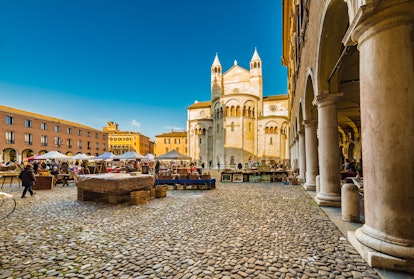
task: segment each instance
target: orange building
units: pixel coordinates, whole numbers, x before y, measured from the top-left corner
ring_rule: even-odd
[[[108,134],[108,143],[109,149],[113,154],[118,155],[131,151],[134,151],[138,153],[143,155],[150,154],[154,154],[154,141],[148,137],[138,132],[124,131],[119,131],[117,123],[111,121],[108,122],[106,127],[103,127],[103,131]]]
[[[44,153],[55,150],[70,156],[79,153],[85,153],[89,155],[97,155],[107,150],[107,137],[105,132],[77,123],[26,111],[0,105],[0,133],[4,136],[4,140],[0,140],[0,160],[3,162],[14,161],[21,162],[24,158]]]
[[[156,137],[155,144],[155,155],[159,156],[160,155],[164,154],[172,150],[175,150],[183,154],[188,156],[188,145],[187,132],[176,132],[172,131],[172,132],[165,133],[158,135],[154,136]]]

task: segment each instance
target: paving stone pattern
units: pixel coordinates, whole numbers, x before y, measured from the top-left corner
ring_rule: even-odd
[[[9,218],[0,221],[0,278],[169,278],[176,279],[221,278],[225,279],[254,278],[264,279],[269,278],[380,278],[374,269],[369,267],[330,220],[301,187],[276,183],[218,183],[217,189],[209,191],[168,191],[166,198],[153,200],[147,205],[133,205],[127,204],[115,205],[77,201],[76,186],[58,187],[53,190],[39,191],[34,197],[20,198],[21,187],[5,187],[3,191],[15,194],[18,203],[16,210]]]

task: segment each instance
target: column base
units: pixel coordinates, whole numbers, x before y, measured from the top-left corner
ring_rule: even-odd
[[[340,195],[324,195],[320,193],[318,193],[315,197],[314,199],[318,205],[322,206],[333,207],[341,207],[341,199]]]
[[[414,274],[414,260],[403,259],[388,255],[377,251],[359,242],[356,236],[354,231],[348,231],[348,240],[370,267],[376,268],[380,268],[392,270],[405,272],[409,273]]]
[[[303,186],[306,191],[316,191],[316,183],[305,183]]]

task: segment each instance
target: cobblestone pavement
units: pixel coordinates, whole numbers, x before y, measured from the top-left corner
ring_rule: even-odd
[[[115,205],[77,201],[76,186],[62,187],[58,186],[54,190],[38,191],[34,197],[19,199],[22,188],[16,187],[2,189],[16,196],[17,208],[11,216],[0,221],[0,278],[213,278],[380,278],[374,269],[369,267],[330,220],[301,187],[276,183],[218,183],[217,189],[209,191],[168,191],[166,198],[153,200],[147,205],[133,205],[127,204]]]

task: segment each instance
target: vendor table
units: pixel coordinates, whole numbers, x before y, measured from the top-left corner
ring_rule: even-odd
[[[188,185],[205,185],[207,190],[215,189],[215,184],[216,180],[214,178],[212,179],[156,179],[155,182],[156,185],[165,185],[163,184],[172,185],[179,184],[184,186],[184,187]]]
[[[20,186],[19,178],[18,180],[19,172],[0,172],[0,175],[2,179],[2,185],[1,187],[2,189],[7,178],[10,178],[10,188],[12,185],[14,177],[15,179],[16,177],[19,183]]]
[[[49,190],[54,188],[55,182],[55,176],[49,175],[51,176],[36,176],[36,181],[33,187],[32,186],[33,190]]]
[[[288,171],[278,171],[246,172],[229,172],[223,171],[221,174],[221,181],[224,182],[282,182],[286,181],[289,175]]]

